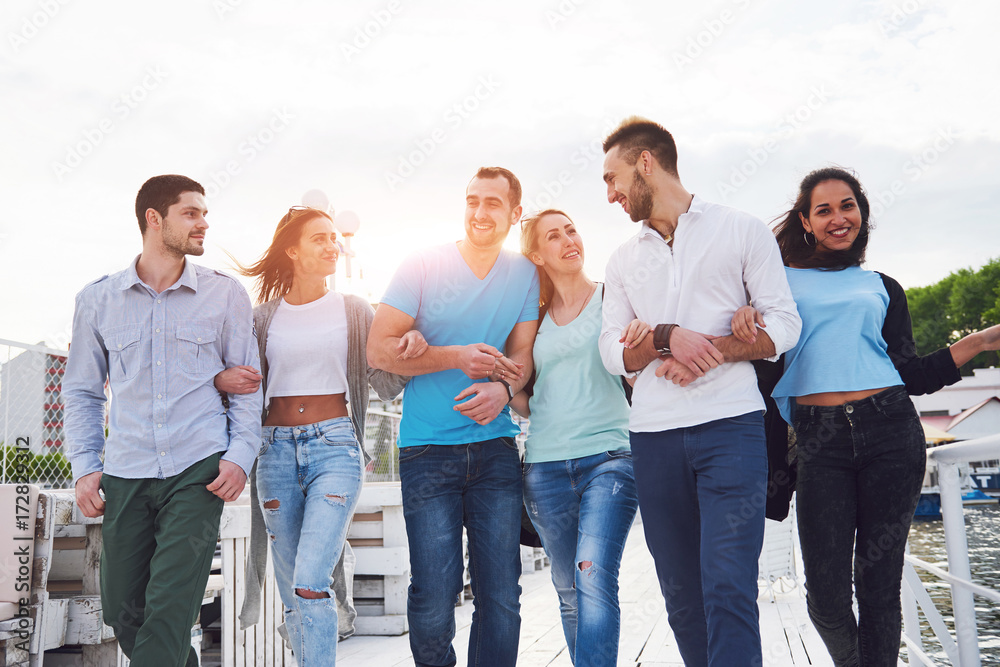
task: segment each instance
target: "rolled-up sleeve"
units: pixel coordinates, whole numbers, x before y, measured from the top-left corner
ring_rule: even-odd
[[[259,388],[254,394],[229,394],[228,424],[229,446],[222,459],[238,464],[248,476],[260,449],[261,437],[261,417],[263,405],[263,391]],[[241,286],[233,280],[230,291],[228,311],[223,329],[222,354],[224,367],[244,365],[260,368],[259,350],[253,327],[253,316],[249,297]]]
[[[105,444],[105,425],[104,410],[107,399],[104,388],[108,373],[107,351],[95,323],[95,305],[89,302],[86,289],[77,295],[72,328],[72,343],[62,386],[65,416],[66,449],[71,465],[74,485],[83,476],[104,470],[101,457]]]
[[[750,303],[762,316],[766,325],[765,329],[775,348],[775,355],[767,360],[774,361],[797,343],[801,330],[801,321],[789,286],[777,243],[773,235],[763,222],[755,220],[749,227],[744,256],[743,275]]]
[[[599,348],[603,364],[609,373],[616,375],[633,376],[638,373],[626,371],[624,363],[624,345],[620,340],[624,329],[635,318],[635,314],[626,294],[621,274],[620,259],[621,250],[612,255],[606,268],[604,295],[602,307],[602,329],[599,339]]]

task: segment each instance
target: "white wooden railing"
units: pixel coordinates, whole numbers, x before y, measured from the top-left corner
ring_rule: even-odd
[[[923,611],[934,633],[954,667],[981,667],[974,597],[979,595],[1000,605],[1000,591],[972,582],[963,508],[959,463],[1000,458],[1000,434],[992,436],[936,447],[929,451],[928,456],[938,467],[941,507],[948,563],[948,571],[909,555],[905,557],[902,592],[903,598],[904,638],[912,664],[936,665],[923,649],[917,613],[918,608]],[[914,568],[919,568],[929,572],[949,584],[951,590],[955,632],[953,637]]]

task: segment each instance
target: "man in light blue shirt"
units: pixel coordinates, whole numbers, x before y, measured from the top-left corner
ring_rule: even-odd
[[[469,647],[468,665],[513,666],[516,660],[519,628],[520,522],[522,502],[521,468],[514,436],[520,431],[509,416],[508,400],[522,388],[531,372],[531,350],[537,326],[539,286],[536,269],[528,259],[501,246],[520,216],[521,185],[511,171],[500,168],[481,168],[466,189],[465,237],[458,242],[432,248],[408,258],[395,275],[377,310],[367,344],[370,365],[412,377],[405,389],[399,459],[404,512],[410,549],[411,577],[408,599],[411,650],[416,667],[457,663],[452,641],[455,632],[454,603],[463,585],[462,529],[467,529],[471,580],[476,608]],[[399,338],[412,328],[421,332],[431,346],[417,358],[400,355]]]
[[[143,241],[142,252],[127,269],[89,284],[77,295],[71,350],[63,384],[68,448],[78,504],[85,517],[104,516],[101,573],[101,595],[105,623],[113,628],[124,653],[137,665],[198,665],[197,656],[190,642],[190,631],[197,618],[214,553],[223,503],[239,497],[260,447],[261,392],[231,396],[228,412],[213,384],[214,375],[230,365],[259,366],[249,298],[236,279],[186,261],[185,255],[202,255],[207,215],[203,186],[185,176],[169,175],[150,178],[137,193],[136,212]],[[109,379],[112,397],[107,438],[104,431],[105,384]]]

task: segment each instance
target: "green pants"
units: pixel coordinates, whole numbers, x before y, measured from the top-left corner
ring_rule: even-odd
[[[101,567],[101,596],[104,620],[114,631],[122,650],[136,666],[197,667],[198,659],[191,642],[191,628],[197,621],[217,541],[223,501],[205,488],[218,476],[220,455],[216,453],[169,479],[126,479],[103,474],[101,484],[106,496]]]

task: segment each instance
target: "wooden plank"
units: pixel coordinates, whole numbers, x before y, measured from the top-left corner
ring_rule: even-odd
[[[103,540],[101,531],[103,526],[99,523],[89,523],[86,530],[86,544],[83,575],[82,580],[84,595],[96,596],[98,602],[100,598],[100,565]],[[103,631],[103,621],[101,637],[110,635],[112,640],[91,644],[85,644],[82,651],[84,667],[105,667],[117,660],[118,646],[109,628],[107,632]],[[71,507],[75,512],[75,504],[72,496],[67,496]],[[96,617],[100,619],[101,613],[99,608]],[[55,519],[58,523],[60,516],[58,512]]]
[[[235,615],[236,602],[241,601],[234,591],[231,595],[228,590],[222,605],[222,612],[220,628],[221,632],[221,647],[223,664],[243,665],[237,659],[236,635],[238,622]],[[221,543],[222,573],[229,589],[235,580],[235,565],[233,540],[229,538],[224,538]],[[227,604],[230,599],[234,600],[232,604]]]
[[[398,547],[360,547],[354,550],[357,558],[356,574],[368,574],[401,575],[409,573],[409,556],[408,547],[402,546]]]

